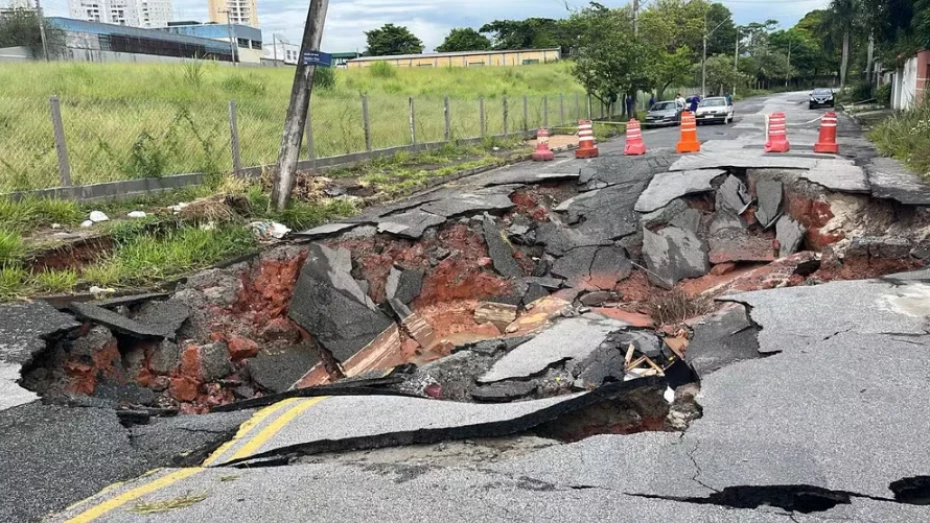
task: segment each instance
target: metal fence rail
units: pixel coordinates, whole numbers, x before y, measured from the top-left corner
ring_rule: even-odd
[[[198,100],[188,103],[148,99],[128,100],[54,96],[49,99],[21,99],[0,97],[0,194],[58,188],[68,189],[114,181],[155,179],[186,173],[252,172],[258,166],[272,165],[277,157],[287,99],[256,97],[245,100]],[[429,96],[388,96],[348,98],[315,97],[312,101],[301,156],[302,161],[357,156],[356,154],[426,143],[437,143],[494,136],[521,136],[538,127],[574,126],[580,118],[610,118],[598,101],[580,93],[527,96],[500,96],[469,99]],[[87,191],[50,191],[54,194],[81,194]],[[613,112],[620,113],[619,103]]]

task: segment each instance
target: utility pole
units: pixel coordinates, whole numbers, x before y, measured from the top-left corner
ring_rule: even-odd
[[[633,24],[634,36],[638,36],[638,19],[640,4],[640,0],[633,0],[632,6],[633,12]]]
[[[315,65],[307,65],[304,59],[305,53],[320,50],[323,28],[329,0],[311,0],[299,53],[289,105],[287,111],[278,159],[276,164],[270,204],[278,210],[284,210],[286,206],[295,181],[297,162],[306,121],[312,88]]]
[[[46,62],[50,61],[48,47],[44,24],[44,18],[40,0],[36,0],[36,8],[37,18],[39,26],[40,37],[43,49],[44,57]]]
[[[274,34],[273,32],[273,51],[274,67],[278,67],[277,58],[276,37],[276,36],[275,32]]]
[[[230,48],[232,55],[232,62],[234,67],[237,67],[237,42],[234,36],[231,20],[230,12],[228,8],[225,12],[227,15],[227,24],[228,36],[230,44]]]
[[[705,12],[704,21],[704,28],[702,41],[703,43],[703,49],[701,66],[702,72],[702,86],[700,96],[705,96],[706,90],[706,69],[707,47],[707,40],[708,36],[707,31],[707,18]]]
[[[787,88],[789,83],[790,67],[791,61],[790,63],[791,57],[792,43],[789,35],[788,46],[787,59],[787,63],[785,83],[785,87]]]
[[[737,75],[739,74],[738,67],[738,63],[740,44],[742,26],[736,26],[736,37],[734,59],[734,69]],[[732,94],[735,98],[737,86],[737,82],[734,81],[733,90]]]

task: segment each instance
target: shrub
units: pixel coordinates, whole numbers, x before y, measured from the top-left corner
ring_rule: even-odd
[[[876,89],[875,96],[878,102],[886,106],[890,106],[891,100],[891,84],[887,83],[880,86]]]
[[[665,293],[654,296],[648,303],[649,312],[654,321],[659,325],[671,324],[706,313],[711,309],[707,299],[699,296],[691,296],[680,289],[676,288]]]
[[[317,88],[325,90],[330,90],[334,88],[336,82],[334,69],[330,67],[316,67],[314,73],[314,79],[313,84],[314,88]]]
[[[377,61],[368,68],[370,73],[372,77],[379,78],[393,78],[396,74],[395,68],[386,62]]]

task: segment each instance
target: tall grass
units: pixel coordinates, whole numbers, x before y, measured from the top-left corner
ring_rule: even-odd
[[[930,180],[930,104],[925,100],[914,109],[888,117],[873,128],[869,133],[869,137],[883,155],[894,157],[907,165],[926,179]]]
[[[230,170],[228,100],[236,99],[242,161],[246,165],[269,164],[276,159],[293,73],[290,68],[237,69],[206,63],[176,65],[154,64],[116,64],[32,63],[0,65],[0,178],[0,191],[58,186],[58,167],[48,107],[48,96],[59,95],[74,183],[81,184],[200,171],[211,173]],[[311,111],[315,156],[324,157],[364,150],[360,95],[368,95],[373,147],[378,148],[410,144],[408,97],[414,97],[416,138],[421,142],[442,140],[444,133],[443,96],[450,96],[450,116],[453,139],[479,136],[479,97],[485,97],[486,130],[491,135],[503,131],[502,98],[508,96],[508,131],[539,127],[546,119],[555,126],[563,113],[567,121],[576,120],[584,110],[583,89],[574,80],[566,63],[515,67],[417,69],[391,68],[388,74],[375,68],[333,71],[331,86],[314,90]],[[564,93],[564,110],[560,111],[557,93]],[[528,95],[526,119],[522,107],[522,96]],[[581,94],[580,110],[575,110],[575,94]],[[543,95],[548,95],[548,111],[543,111]]]

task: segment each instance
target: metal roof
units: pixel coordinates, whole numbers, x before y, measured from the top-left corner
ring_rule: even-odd
[[[363,61],[396,60],[399,59],[421,59],[451,57],[462,56],[483,56],[508,53],[549,52],[560,52],[560,48],[546,48],[542,49],[497,50],[438,53],[407,54],[401,55],[371,56],[361,57],[350,61],[354,62]]]

